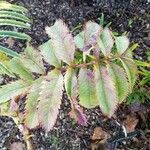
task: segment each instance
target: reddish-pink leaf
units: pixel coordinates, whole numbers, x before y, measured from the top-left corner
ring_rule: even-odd
[[[127,117],[125,121],[124,122],[125,128],[126,128],[128,133],[131,132],[132,132],[136,129],[135,128],[137,125],[139,121],[139,119],[137,118],[138,117],[132,114],[131,115],[127,115]]]
[[[83,49],[80,50],[84,51],[88,51],[91,47],[96,45],[98,37],[100,36],[100,31],[103,29],[100,27],[101,26],[96,23],[90,21],[88,22],[87,22],[85,26],[84,32],[85,42],[84,40],[85,44],[85,47],[84,45]]]
[[[12,99],[10,103],[10,110],[13,111],[17,111],[19,107],[19,106],[15,100],[16,99]]]
[[[38,110],[40,123],[41,127],[45,129],[47,132],[51,130],[55,123],[59,112],[59,107],[60,109],[62,95],[63,89],[63,77],[60,72],[61,71],[56,70],[52,70],[45,78],[45,79],[42,83],[40,95],[39,100]]]
[[[78,105],[77,104],[73,104],[72,109],[69,113],[70,117],[74,119],[78,122],[78,124],[85,126],[87,125],[87,118],[85,114],[83,113],[83,109]]]
[[[50,27],[46,27],[46,33],[50,36],[52,43],[52,44],[56,57],[68,64],[70,64],[74,59],[75,45],[73,37],[69,32],[69,30],[67,26],[66,26],[62,20],[57,20],[54,25]]]
[[[39,87],[41,86],[41,81],[42,83],[43,79],[42,77],[38,79],[33,82],[32,86],[29,91],[29,94],[27,95],[25,109],[24,119],[24,123],[27,127],[31,129],[36,127],[39,126],[39,118],[37,110],[38,102],[38,100],[40,89]]]

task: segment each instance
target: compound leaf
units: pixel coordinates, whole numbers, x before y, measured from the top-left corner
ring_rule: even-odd
[[[69,29],[68,28],[64,23],[62,20],[57,20],[53,26],[51,27],[46,27],[46,33],[50,36],[52,43],[54,51],[57,57],[58,58],[68,64],[69,64],[74,60],[75,46],[74,40],[72,35],[69,33]]]
[[[92,71],[86,68],[81,68],[79,72],[79,79],[78,77],[79,83],[79,99],[80,99],[79,103],[83,106],[87,108],[93,108],[98,105],[98,102],[96,97],[95,88],[94,75]]]
[[[39,116],[40,124],[47,132],[51,130],[55,123],[59,112],[59,107],[60,109],[62,95],[63,89],[63,77],[60,72],[61,71],[55,70],[53,70],[46,76],[44,81],[42,83],[40,95],[39,100],[38,110]]]

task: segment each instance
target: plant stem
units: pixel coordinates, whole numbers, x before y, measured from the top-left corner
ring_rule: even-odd
[[[65,72],[69,67],[74,68],[80,68],[85,67],[96,64],[101,62],[105,62],[106,63],[109,59],[111,61],[121,58],[118,56],[111,58],[101,58],[101,60],[97,61],[98,60],[94,60],[88,63],[77,64],[73,64],[69,66],[67,66],[60,68],[56,68],[62,72]]]
[[[80,64],[72,65],[73,68],[80,68],[84,67],[95,64],[97,62],[94,61],[90,61],[92,62]]]
[[[60,72],[64,72],[70,67],[75,68],[79,68],[86,67],[90,65],[92,65],[96,63],[95,61],[92,61],[88,63],[79,64],[75,64],[68,66],[63,67],[61,68],[57,68],[57,69],[62,71]]]
[[[22,125],[18,126],[20,130],[20,131],[23,135],[23,138],[26,144],[27,148],[27,150],[34,150],[34,147],[32,141],[32,135],[31,135],[29,130],[24,124],[20,124]]]
[[[25,140],[27,148],[27,150],[34,150],[34,147],[32,141],[32,137],[27,137],[25,136],[24,140]]]

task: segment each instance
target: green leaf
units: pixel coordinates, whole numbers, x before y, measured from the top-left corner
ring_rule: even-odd
[[[112,37],[112,34],[108,28],[104,28],[102,32],[101,33],[100,38],[98,40],[98,45],[100,49],[105,56],[109,55],[111,52],[112,46],[113,48],[114,41]]]
[[[8,69],[9,67],[11,71],[12,72],[18,75],[19,75],[20,79],[21,77],[22,79],[30,82],[31,81],[33,81],[33,78],[31,72],[28,72],[30,71],[26,68],[24,66],[20,59],[16,58],[12,58],[14,59],[11,59],[8,65]]]
[[[140,66],[146,67],[150,67],[150,61],[149,63],[138,60],[134,60],[137,65]]]
[[[15,76],[6,65],[0,62],[0,72],[1,70],[0,74],[6,74],[11,77],[15,77]]]
[[[114,113],[117,107],[118,99],[116,91],[115,84],[112,78],[112,77],[108,71],[106,67],[100,67],[97,65],[95,65],[95,70],[94,68],[95,76],[96,90],[96,94],[99,104],[100,107],[103,113],[109,117],[111,117]]]
[[[150,83],[150,75],[145,77],[144,77],[140,83],[142,86],[146,84]]]
[[[119,66],[115,64],[106,65],[108,66],[108,69],[110,73],[113,78],[114,84],[115,82],[116,92],[118,93],[118,97],[119,101],[120,102],[124,101],[127,96],[129,93],[129,85],[126,73],[125,73],[124,69]]]
[[[81,32],[74,37],[74,40],[77,48],[82,49],[84,46],[84,32],[83,31]]]
[[[52,41],[50,40],[40,46],[39,48],[41,52],[41,54],[46,62],[50,63],[49,64],[54,66],[60,68],[61,64],[61,62],[56,56],[54,52],[53,46],[52,45]]]
[[[133,51],[138,47],[139,47],[138,43],[135,43],[127,50],[132,52]]]
[[[129,39],[125,36],[117,36],[119,37],[115,37],[115,43],[117,48],[117,52],[121,55],[126,51],[129,46]]]
[[[104,27],[104,23],[105,21],[104,17],[104,13],[102,13],[100,18],[98,18],[100,22],[100,24],[103,28]]]
[[[87,108],[92,108],[96,107],[99,103],[98,103],[95,91],[95,88],[94,75],[92,71],[86,68],[81,68],[79,72],[79,98],[80,102],[79,100],[80,105],[81,105]]]
[[[0,52],[4,53],[9,56],[14,57],[19,57],[19,55],[16,51],[15,53],[14,51],[0,45]]]
[[[73,68],[68,68],[68,70],[66,72],[64,79],[65,87],[67,94],[71,99],[72,100],[76,100],[77,96],[77,87],[78,89],[77,84],[77,79],[75,71],[74,72]]]
[[[20,20],[26,22],[30,22],[30,20],[23,14],[17,12],[11,11],[0,11],[0,18],[7,18]]]
[[[145,69],[142,67],[140,67],[140,72],[139,72],[143,77],[141,82],[140,83],[142,86],[150,82],[150,71]]]
[[[21,33],[13,31],[8,31],[0,30],[0,37],[12,37],[13,38],[26,40],[30,41],[31,39],[32,38],[28,35],[24,33]]]
[[[24,122],[26,126],[30,129],[32,129],[38,126],[39,126],[38,114],[37,109],[38,102],[37,99],[38,101],[39,92],[37,91],[32,91],[34,92],[30,92],[27,96],[26,105],[26,111],[25,118]]]
[[[53,49],[55,53],[56,57],[68,64],[72,63],[74,59],[75,47],[75,45],[73,37],[69,32],[69,31],[68,27],[64,24],[62,20],[57,20],[53,26],[51,27],[46,27],[46,33],[50,36],[52,43]]]
[[[40,95],[39,99],[39,103],[38,110],[40,123],[41,127],[45,129],[47,132],[51,130],[55,123],[59,112],[60,104],[61,106],[61,101],[63,90],[63,77],[60,72],[61,71],[55,70],[53,70],[46,76],[44,81],[42,83]]]
[[[0,26],[6,26],[4,25],[11,26],[15,27],[13,26],[17,27],[30,29],[30,24],[29,23],[25,23],[20,21],[18,21],[11,19],[0,19]]]
[[[150,71],[145,69],[142,67],[140,67],[140,71],[141,70],[139,73],[144,76],[149,76],[150,75]]]
[[[37,108],[38,104],[38,100],[40,91],[41,81],[42,83],[43,79],[42,77],[34,81],[30,90],[29,89],[29,94],[27,95],[25,108],[25,118],[24,122],[27,127],[31,129],[35,128],[35,127],[39,126],[39,120]]]
[[[20,59],[23,65],[27,68],[32,72],[41,74],[45,74],[45,69],[43,63],[42,57],[40,53],[41,52],[37,52],[39,51],[33,48],[33,47],[28,44],[27,45],[27,46],[24,53],[23,57]]]
[[[123,67],[124,68],[127,75],[130,86],[130,91],[132,91],[134,85],[136,80],[137,70],[137,68],[134,62],[134,61],[124,59],[120,59],[121,63],[122,63]]]
[[[102,29],[99,24],[98,24],[94,22],[88,21],[85,26],[84,31],[85,38],[85,42],[90,42],[88,41],[92,39],[90,38],[94,38],[92,37],[98,34],[95,34],[101,30],[99,29]]]
[[[24,93],[27,91],[30,85],[28,83],[21,80],[19,80],[14,82],[13,82],[9,84],[1,86],[0,89],[0,104],[8,101],[13,98],[15,98],[15,97]]]
[[[0,3],[0,10],[9,10],[21,12],[27,12],[29,11],[25,8],[21,6],[16,6],[18,5],[8,3],[8,2],[3,1],[1,2]]]

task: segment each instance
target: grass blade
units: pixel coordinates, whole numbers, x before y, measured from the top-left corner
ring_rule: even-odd
[[[10,18],[20,20],[26,22],[30,22],[30,19],[23,14],[11,11],[0,11],[0,18]]]
[[[0,19],[0,26],[5,26],[6,25],[11,26],[15,27],[13,26],[18,27],[30,29],[30,24],[29,23],[25,23],[20,21],[18,21],[11,19]]]
[[[18,39],[26,40],[30,41],[31,39],[32,38],[28,35],[24,33],[21,33],[13,31],[8,31],[0,30],[0,37],[10,37]]]
[[[9,56],[14,57],[19,57],[19,54],[16,52],[15,52],[12,50],[8,48],[4,47],[0,45],[0,52],[4,53]]]
[[[11,4],[7,2],[2,1],[1,3],[0,1],[0,10],[9,10],[21,12],[27,12],[29,11],[25,8],[21,6],[18,6],[14,4]]]

